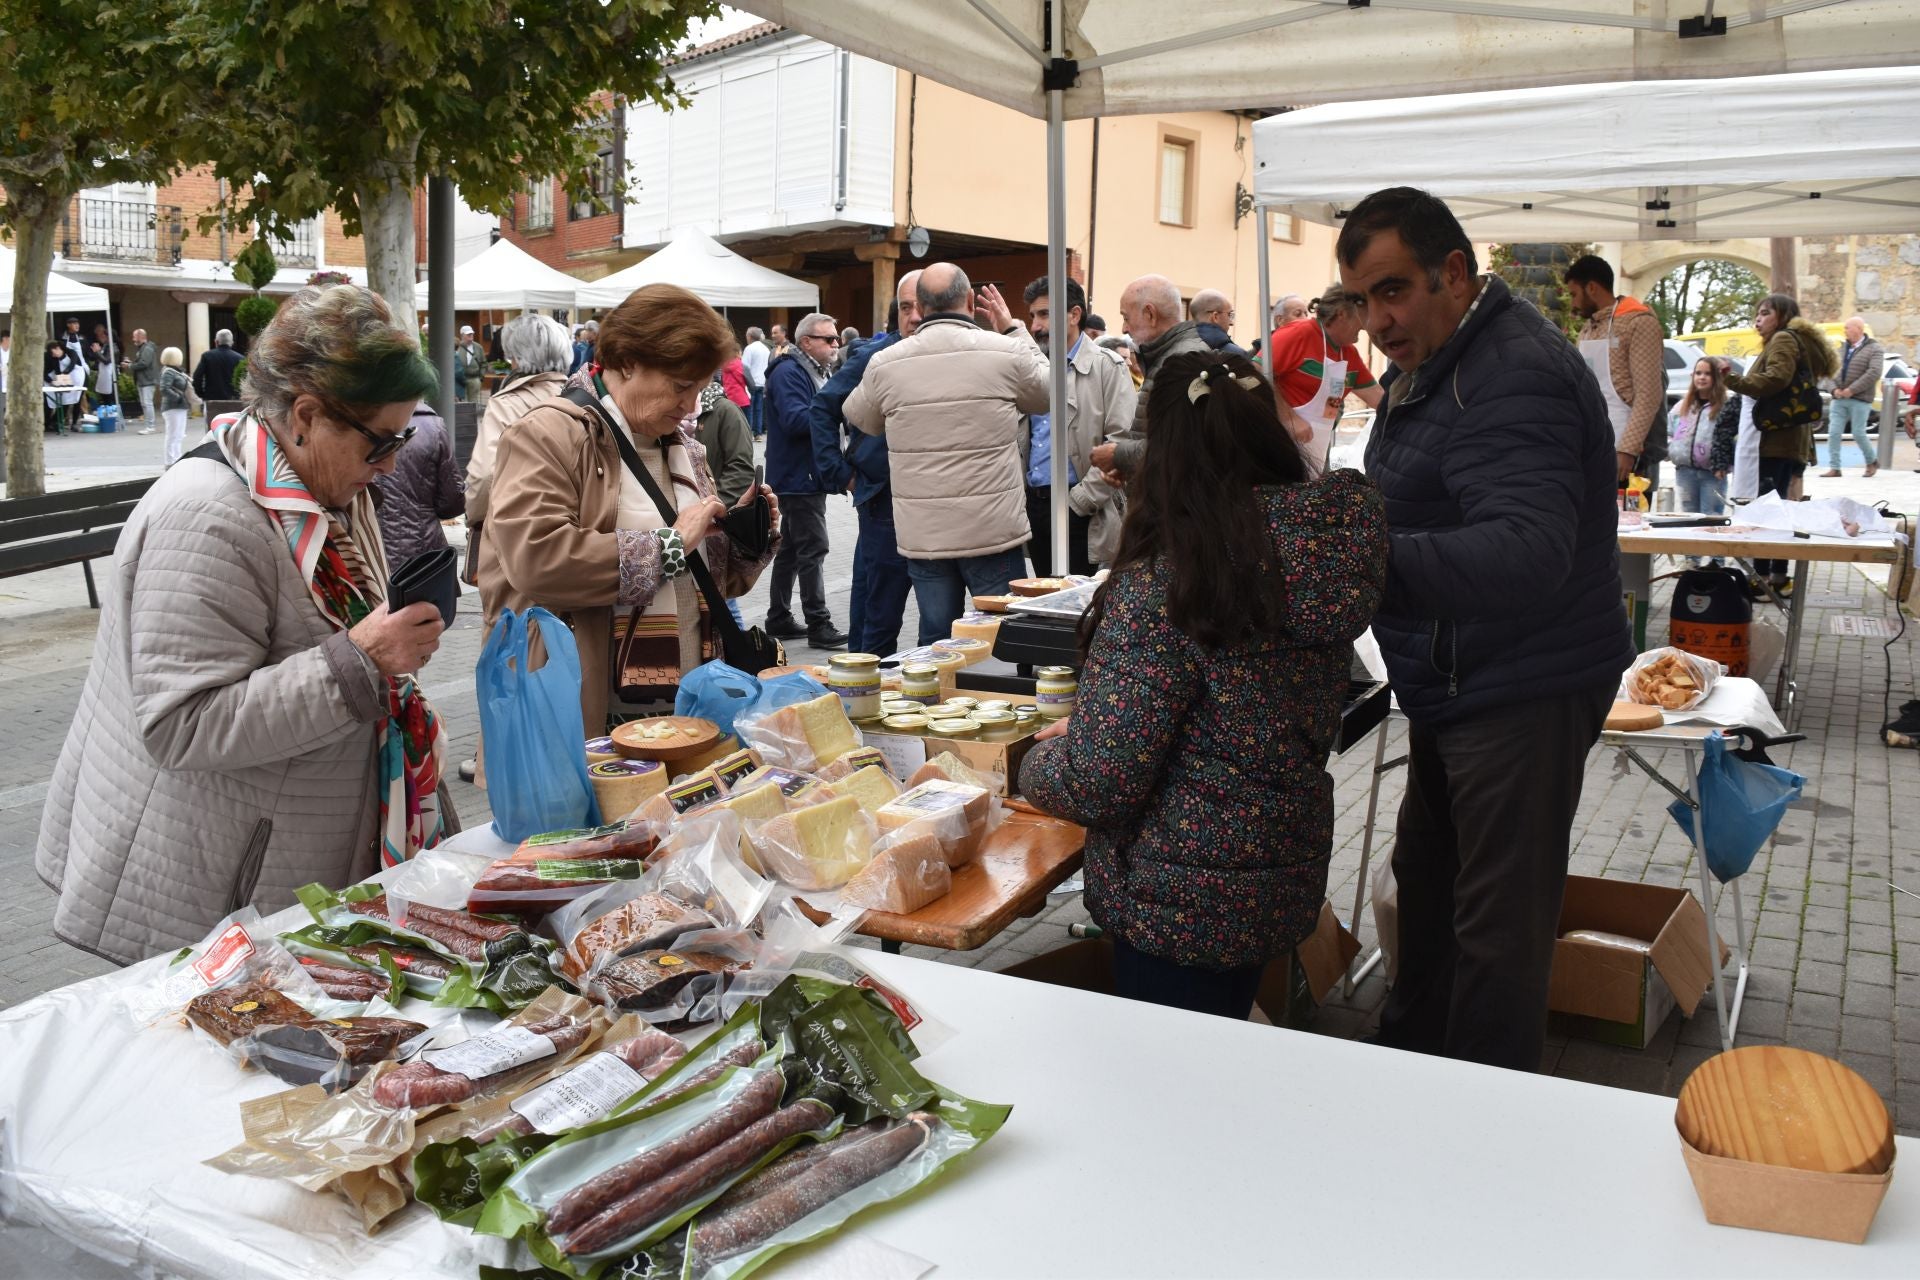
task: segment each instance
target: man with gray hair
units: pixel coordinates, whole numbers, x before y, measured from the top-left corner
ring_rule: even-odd
[[[740,355],[746,378],[750,399],[747,413],[750,428],[756,439],[764,432],[763,409],[767,371],[771,355],[762,330],[757,326],[750,326],[745,333],[745,344]]]
[[[525,312],[508,321],[500,332],[501,345],[512,371],[487,404],[477,429],[465,477],[465,505],[469,549],[479,546],[479,529],[486,519],[491,480],[500,439],[509,425],[527,415],[537,403],[563,392],[573,349],[566,326],[551,317]]]
[[[1245,350],[1233,342],[1229,333],[1237,312],[1225,292],[1213,289],[1204,289],[1194,297],[1188,310],[1200,337],[1214,350],[1245,356]]]
[[[1310,312],[1309,302],[1301,295],[1296,293],[1289,293],[1280,298],[1274,305],[1274,313],[1272,317],[1272,328],[1277,329],[1306,318]]]
[[[1091,464],[1108,475],[1129,476],[1138,470],[1146,449],[1148,406],[1156,371],[1171,355],[1211,351],[1192,320],[1181,320],[1182,306],[1178,288],[1165,276],[1147,275],[1133,281],[1122,291],[1120,307],[1125,331],[1134,341],[1144,380],[1139,389],[1133,426],[1093,450]]]
[[[829,548],[825,514],[826,493],[815,466],[810,419],[812,401],[826,381],[841,338],[833,317],[817,312],[806,315],[795,327],[796,345],[769,362],[766,381],[766,481],[780,500],[783,538],[771,569],[766,630],[782,640],[803,637],[816,649],[844,647],[847,637],[835,628],[826,600],[822,567]],[[797,578],[804,626],[791,614],[792,596]]]
[[[1019,447],[1026,415],[1049,410],[1049,361],[1028,335],[1015,331],[1008,306],[991,284],[976,294],[963,270],[944,261],[924,268],[915,290],[921,319],[915,334],[871,356],[862,380],[843,406],[845,419],[860,431],[886,437],[898,548],[907,561],[920,614],[920,644],[948,638],[969,594],[1006,594],[1013,579],[1025,575],[1024,547],[1031,536]],[[1001,332],[987,332],[973,322],[976,302]]]
[[[1869,334],[1863,317],[1855,315],[1843,322],[1845,340],[1841,353],[1840,370],[1834,381],[1828,417],[1828,468],[1822,475],[1829,478],[1840,477],[1841,447],[1847,432],[1851,430],[1862,454],[1866,477],[1873,477],[1879,469],[1875,447],[1867,432],[1867,420],[1884,370],[1884,348]]]
[[[142,412],[143,426],[137,434],[154,434],[158,420],[155,399],[160,376],[159,349],[148,337],[145,329],[135,329],[131,335],[132,353],[130,358],[122,361],[122,367],[130,372],[135,383]],[[80,366],[85,367],[83,359]]]
[[[214,345],[203,353],[192,376],[194,392],[203,404],[209,400],[229,401],[238,398],[233,379],[234,371],[244,358],[233,347],[233,332],[228,329],[219,329],[214,336]]]

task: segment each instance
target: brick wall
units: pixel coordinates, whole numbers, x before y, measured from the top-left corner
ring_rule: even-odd
[[[229,260],[248,243],[251,231],[228,232],[223,256],[219,229],[199,232],[198,218],[217,204],[219,190],[211,166],[200,166],[176,176],[172,181],[158,186],[156,193],[157,204],[180,206],[185,233],[182,256],[211,261]],[[323,217],[324,257],[328,268],[365,265],[364,242],[358,237],[348,237],[343,230],[338,213],[330,208]]]
[[[516,195],[511,216],[502,222],[502,235],[545,264],[559,270],[588,275],[582,268],[619,252],[619,239],[622,229],[622,213],[617,210],[578,220],[570,218],[564,183],[556,179],[552,181],[553,201],[553,223],[550,229],[527,230],[528,200],[524,192]]]

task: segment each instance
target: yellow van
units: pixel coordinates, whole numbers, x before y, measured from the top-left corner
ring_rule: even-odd
[[[1744,328],[1692,333],[1677,336],[1677,340],[1692,343],[1708,354],[1732,356],[1747,360],[1758,354],[1763,345],[1757,331],[1752,328]],[[1845,343],[1844,325],[1837,323],[1817,325],[1820,330],[1837,349]]]

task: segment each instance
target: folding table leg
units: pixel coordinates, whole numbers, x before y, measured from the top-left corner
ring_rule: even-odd
[[[1699,756],[1689,749],[1685,753],[1688,772],[1688,794],[1691,806],[1694,851],[1706,921],[1714,997],[1723,1050],[1730,1050],[1733,1044],[1734,1022],[1738,1012],[1738,1001],[1744,989],[1745,968],[1743,955],[1740,984],[1735,994],[1735,1003],[1731,1019],[1724,992],[1720,961],[1721,942],[1718,931],[1715,904],[1704,848],[1704,838],[1699,800]]]
[[[1802,560],[1794,563],[1793,588],[1787,607],[1787,633],[1779,672],[1777,676],[1774,700],[1787,731],[1796,730],[1799,707],[1797,696],[1797,655],[1802,636],[1807,593],[1810,579],[1809,562]]]
[[[1350,927],[1357,936],[1359,930],[1359,916],[1366,899],[1371,848],[1376,824],[1378,796],[1381,779],[1388,767],[1384,762],[1391,714],[1383,717],[1376,731],[1376,743],[1366,818],[1363,829],[1363,843],[1356,882]],[[1351,997],[1355,987],[1380,960],[1382,952],[1378,945],[1356,974],[1350,960],[1343,981],[1343,997]]]

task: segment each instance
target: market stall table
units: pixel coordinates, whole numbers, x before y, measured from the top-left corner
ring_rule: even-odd
[[[1618,541],[1622,556],[1640,557],[1632,566],[1623,561],[1622,571],[1627,589],[1646,593],[1650,579],[1650,560],[1653,555],[1712,557],[1730,555],[1749,562],[1754,559],[1794,561],[1793,587],[1785,606],[1788,617],[1785,646],[1775,683],[1774,701],[1789,729],[1797,724],[1799,708],[1797,660],[1809,586],[1808,565],[1813,562],[1894,564],[1901,550],[1891,534],[1863,534],[1853,539],[1816,535],[1797,536],[1788,531],[1735,526],[1619,529]]]
[[[953,871],[951,893],[911,914],[868,911],[855,931],[880,940],[888,952],[906,943],[952,950],[972,950],[986,944],[1019,919],[1043,907],[1049,892],[1072,876],[1081,867],[1084,829],[1018,805],[985,841],[977,860]],[[499,858],[512,852],[513,847],[494,835],[489,824],[460,833],[442,847],[451,851]],[[817,923],[828,918],[823,910],[808,911]]]
[[[69,419],[69,412],[77,406],[85,391],[85,386],[79,385],[44,384],[43,393],[47,408],[55,413],[59,429],[65,432],[72,424]]]
[[[1647,1277],[1900,1276],[1920,1275],[1920,1181],[1896,1178],[1864,1247],[1708,1226],[1683,1165],[1670,1099],[1144,1005],[951,965],[865,953],[876,970],[958,1032],[920,1059],[927,1073],[969,1096],[1013,1104],[1013,1117],[995,1141],[923,1194],[853,1222],[835,1241],[779,1259],[766,1275],[832,1275],[833,1250],[874,1239],[935,1263],[945,1278],[1325,1275],[1534,1276],[1596,1272]],[[0,1202],[9,1218],[53,1229],[132,1267],[209,1280],[473,1277],[477,1264],[512,1261],[504,1243],[444,1225],[416,1206],[370,1238],[342,1199],[210,1169],[199,1162],[239,1138],[238,1101],[277,1089],[176,1028],[136,1032],[112,999],[148,965],[71,986],[0,1014]]]

